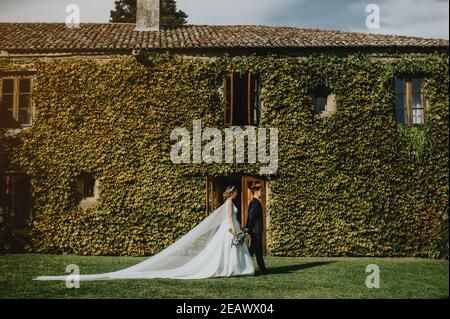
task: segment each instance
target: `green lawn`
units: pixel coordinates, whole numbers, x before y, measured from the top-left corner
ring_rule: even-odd
[[[79,266],[82,274],[108,272],[121,269],[139,262],[146,258],[120,257],[92,257],[22,254],[0,256],[0,298],[449,298],[449,261],[405,258],[306,258],[266,257],[266,263],[272,274],[265,276],[258,276],[227,278],[219,278],[204,280],[169,280],[165,279],[82,282],[79,289],[67,289],[64,282],[47,282],[33,281],[32,278],[39,275],[48,275],[65,274],[65,265],[74,264]],[[368,264],[377,264],[380,269],[381,287],[377,289],[368,289],[365,284],[367,274],[365,270]]]

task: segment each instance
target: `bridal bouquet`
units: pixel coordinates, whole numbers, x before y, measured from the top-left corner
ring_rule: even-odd
[[[246,243],[246,238],[249,233],[247,229],[245,229],[240,232],[236,234],[232,240],[232,247],[235,246],[240,246]]]

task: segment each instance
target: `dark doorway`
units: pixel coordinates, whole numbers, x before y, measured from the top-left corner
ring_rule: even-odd
[[[238,191],[238,195],[235,201],[235,206],[239,209],[238,216],[238,220],[241,224],[241,205],[242,201],[241,190],[241,176],[231,176],[229,177],[208,177],[209,199],[208,198],[209,206],[209,212],[213,211],[224,203],[223,197],[223,193],[228,186],[235,186]]]
[[[0,207],[4,220],[3,222],[9,230],[20,230],[26,227],[28,221],[31,217],[31,212],[32,200],[30,180],[27,175],[10,173],[12,174],[0,174]]]
[[[266,218],[267,214],[266,207],[266,183],[263,179],[256,177],[240,175],[233,175],[229,176],[207,177],[206,182],[207,188],[206,193],[207,210],[208,214],[212,212],[223,204],[223,193],[227,187],[233,185],[238,189],[238,196],[235,201],[235,205],[238,209],[238,220],[243,227],[247,220],[247,212],[249,203],[252,199],[252,195],[249,188],[253,183],[257,182],[263,185],[263,191],[264,195],[262,200],[263,214],[263,249],[266,250]]]

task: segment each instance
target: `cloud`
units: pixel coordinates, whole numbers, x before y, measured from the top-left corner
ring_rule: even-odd
[[[208,24],[219,25],[242,24],[273,24],[270,17],[282,11],[288,6],[293,3],[299,3],[308,1],[306,0],[177,0],[177,7],[187,13],[189,17],[187,21],[191,24]]]
[[[415,36],[441,38],[449,39],[449,0],[341,0],[337,1],[329,0],[177,0],[177,7],[188,14],[188,22],[192,24],[255,24],[292,26],[310,28],[322,28],[349,31],[410,35]],[[65,8],[67,4],[74,3],[79,5],[81,10],[81,22],[109,22],[110,11],[114,8],[114,0],[0,0],[0,21],[7,22],[64,22],[66,17]],[[366,6],[371,3],[378,4],[381,9],[381,29],[367,29],[365,25],[367,14],[365,10]]]
[[[441,38],[449,39],[448,24],[449,26],[448,0],[341,0],[337,1],[325,0],[177,0],[178,7],[189,15],[188,22],[194,24],[252,24],[281,25],[301,27],[334,29],[344,31],[350,31],[408,35],[415,36]],[[365,10],[366,6],[371,3],[378,4],[381,9],[381,29],[367,29],[365,25],[367,14]]]
[[[393,34],[449,39],[449,0],[382,0],[374,3],[380,6],[380,29],[367,29],[364,25],[350,28],[353,31],[389,34]],[[354,14],[360,13],[365,14],[365,7],[371,2],[352,3],[347,8]]]

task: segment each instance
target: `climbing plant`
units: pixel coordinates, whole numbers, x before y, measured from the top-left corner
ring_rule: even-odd
[[[9,161],[31,176],[35,202],[33,223],[30,229],[31,251],[46,253],[70,253],[96,255],[147,255],[156,253],[173,242],[205,218],[205,175],[220,176],[233,173],[258,175],[258,164],[173,164],[170,160],[170,132],[178,126],[192,130],[192,120],[201,119],[204,126],[223,128],[223,99],[220,89],[226,72],[253,72],[261,80],[263,108],[260,126],[279,129],[279,167],[277,173],[267,177],[270,186],[268,248],[271,254],[281,256],[420,256],[438,258],[448,257],[448,56],[436,53],[425,56],[399,56],[393,60],[359,54],[347,56],[314,55],[297,58],[278,56],[225,56],[215,59],[205,60],[150,54],[139,60],[128,58],[101,63],[91,60],[79,60],[34,62],[37,71],[33,94],[38,119],[31,128],[16,135],[16,146],[7,151]],[[393,114],[395,77],[407,74],[425,74],[425,92],[428,103],[428,121],[425,127],[411,128],[396,125]],[[95,208],[84,211],[73,201],[73,178],[82,172],[91,172],[101,183],[101,196]],[[326,86],[335,94],[337,112],[330,116],[321,117],[314,114],[310,94],[317,86]],[[1,153],[8,148],[1,144]]]

